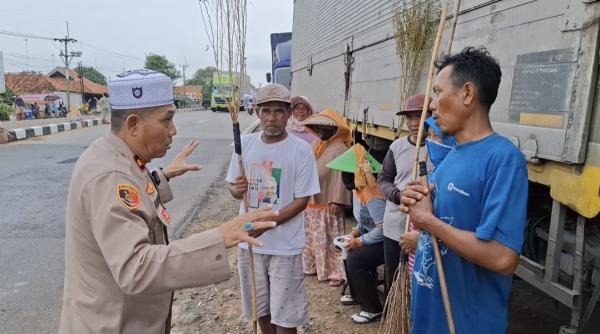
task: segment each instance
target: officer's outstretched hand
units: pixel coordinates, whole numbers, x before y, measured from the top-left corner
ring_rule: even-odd
[[[228,222],[222,225],[218,228],[223,237],[226,249],[232,247],[243,241],[255,246],[261,247],[264,245],[255,238],[259,236],[266,231],[277,226],[276,222],[263,220],[278,215],[279,211],[275,211],[270,207],[265,207],[246,214],[239,215]],[[250,221],[253,225],[253,229],[249,232],[244,230],[244,224],[249,223]]]
[[[185,161],[198,146],[200,144],[196,141],[190,141],[175,157],[169,165],[163,169],[166,177],[170,179],[177,176],[181,175],[189,171],[197,171],[201,170],[201,166],[196,164],[189,164]]]

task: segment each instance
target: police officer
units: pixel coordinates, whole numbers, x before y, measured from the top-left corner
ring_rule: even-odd
[[[172,80],[163,74],[147,70],[125,72],[109,82],[112,112],[110,133],[94,141],[81,156],[74,168],[70,186],[66,217],[64,298],[59,333],[168,333],[170,329],[170,312],[173,290],[204,285],[227,279],[229,274],[226,248],[245,241],[260,247],[260,242],[248,235],[249,230],[253,237],[275,226],[275,222],[259,222],[278,213],[267,208],[237,217],[216,229],[206,231],[169,243],[166,228],[173,222],[164,204],[173,198],[169,185],[169,179],[191,170],[198,170],[200,166],[187,164],[185,160],[198,144],[191,141],[167,168],[150,172],[145,165],[153,159],[164,156],[169,148],[176,131],[173,121],[174,112]]]

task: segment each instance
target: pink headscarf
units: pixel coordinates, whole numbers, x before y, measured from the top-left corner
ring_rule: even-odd
[[[309,116],[314,114],[314,110],[307,97],[303,96],[296,96],[291,98],[291,105],[292,111],[297,104],[303,104],[307,107],[309,112]],[[296,120],[292,114],[288,122],[288,127],[293,130],[297,132],[306,132],[308,131],[301,121]]]

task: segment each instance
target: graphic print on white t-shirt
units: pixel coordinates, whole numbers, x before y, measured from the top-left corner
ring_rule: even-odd
[[[248,169],[248,174],[249,190],[248,195],[249,207],[254,209],[269,205],[279,206],[280,202],[280,188],[282,172],[281,168],[273,168],[273,161],[264,160],[259,163],[252,163]]]

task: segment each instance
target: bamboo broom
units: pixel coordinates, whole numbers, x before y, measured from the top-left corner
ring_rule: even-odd
[[[247,0],[199,0],[202,20],[214,57],[218,80],[221,81],[223,74],[225,60],[228,68],[229,82],[233,82],[234,70],[239,74],[238,87],[243,89],[245,85],[245,52],[247,17]],[[240,176],[245,177],[245,172],[242,154],[240,126],[238,120],[240,110],[239,99],[237,91],[232,89],[230,93],[230,101],[226,104],[231,116],[233,129],[235,154],[237,153]],[[249,269],[251,277],[252,314],[253,334],[257,333],[256,283],[253,252],[252,246],[248,244],[249,256]],[[243,197],[243,204],[244,212],[248,213],[248,203],[247,192]]]
[[[416,179],[417,167],[419,163],[419,159],[420,147],[422,140],[424,129],[424,124],[427,117],[427,111],[429,107],[430,97],[430,93],[432,88],[433,74],[435,67],[435,63],[440,42],[446,19],[448,8],[448,3],[446,2],[443,8],[435,44],[430,65],[424,104],[421,116],[416,146],[417,152],[415,156],[415,167],[413,171],[413,179]],[[441,292],[449,330],[451,334],[455,334],[455,326],[453,318],[447,285],[439,245],[437,238],[432,234],[431,236],[439,279]],[[406,230],[409,228],[410,215],[407,215]]]
[[[378,332],[385,334],[406,334],[410,332],[409,306],[410,298],[410,277],[408,267],[408,255],[401,252],[401,262],[393,284],[389,292],[384,309],[384,316]],[[429,93],[432,87],[433,75],[435,64],[446,19],[448,8],[448,3],[446,2],[443,7],[431,57],[425,99],[421,116],[416,146],[415,164],[413,168],[412,179],[416,180],[424,126],[429,104]],[[446,288],[446,293],[442,290],[443,299],[451,333],[454,333],[454,325],[450,308],[445,277],[442,272],[440,276],[440,281],[445,280],[441,285],[442,289]],[[441,262],[441,254],[438,261],[439,247],[434,247],[439,272]],[[410,214],[406,218],[405,233],[407,232],[410,225]],[[433,243],[437,244],[437,239]]]
[[[248,243],[249,263],[249,268],[251,280],[251,291],[252,313],[252,323],[253,333],[256,334],[258,329],[257,322],[257,313],[256,290],[256,279],[253,252],[253,246]],[[240,176],[246,178],[242,155],[241,138],[240,126],[237,117],[237,112],[234,117],[234,112],[231,112],[234,137],[234,150],[238,157],[238,164],[240,172]],[[243,201],[244,213],[247,213],[249,208],[247,191],[243,196]],[[238,112],[239,114],[239,107]]]

